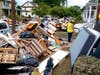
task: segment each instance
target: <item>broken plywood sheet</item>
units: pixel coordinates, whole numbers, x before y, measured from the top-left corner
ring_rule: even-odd
[[[69,53],[68,51],[57,50],[53,55],[50,56],[55,60],[53,60],[54,66],[52,67],[55,67],[60,61],[66,57]],[[43,75],[43,73],[47,64],[47,62],[50,57],[49,57],[42,62],[40,64],[38,68],[40,73],[42,74],[40,75]]]

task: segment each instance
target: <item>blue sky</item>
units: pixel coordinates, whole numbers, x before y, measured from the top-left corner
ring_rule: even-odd
[[[90,0],[68,0],[68,5],[70,6],[77,5],[81,7],[82,7]],[[17,4],[20,5],[21,5],[27,1],[33,1],[31,0],[16,0]]]

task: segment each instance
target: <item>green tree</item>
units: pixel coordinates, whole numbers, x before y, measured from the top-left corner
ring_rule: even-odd
[[[77,6],[73,6],[68,8],[68,12],[70,13],[69,16],[75,17],[79,15],[81,15],[81,11],[80,8],[75,7]]]
[[[80,15],[76,16],[75,21],[75,23],[81,22],[82,21],[82,17],[83,16]]]
[[[77,15],[79,18],[81,16],[81,12],[80,8],[75,6],[74,8],[74,6],[72,7],[66,8],[61,6],[57,6],[52,8],[50,13],[51,15],[63,17],[63,16],[70,17],[75,17],[76,19]]]
[[[21,9],[21,6],[18,6],[15,8],[20,9]]]
[[[47,5],[43,3],[40,3],[38,7],[32,9],[32,13],[36,13],[34,14],[41,16],[48,15],[50,11],[50,7]]]
[[[51,10],[50,14],[54,16],[57,16],[62,17],[66,16],[66,8],[59,6],[55,6],[57,7],[53,7]]]
[[[61,3],[64,4],[66,0],[33,0],[33,2],[35,2],[39,4],[41,3],[41,2],[46,4],[52,7],[56,6],[60,6]]]

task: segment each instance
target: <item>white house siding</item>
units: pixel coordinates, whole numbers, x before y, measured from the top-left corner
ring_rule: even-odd
[[[21,12],[22,16],[26,17],[31,16],[32,16],[32,8],[35,6],[30,2],[28,1],[22,5],[22,14]]]
[[[97,8],[97,4],[96,0],[95,1],[94,3],[94,0],[90,0],[86,5],[83,10],[82,16],[84,21],[86,22],[90,22],[92,20],[96,18]],[[94,7],[96,8],[93,8]]]

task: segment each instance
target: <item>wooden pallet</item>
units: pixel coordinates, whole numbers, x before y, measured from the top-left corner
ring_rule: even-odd
[[[41,44],[35,39],[34,39],[30,41],[22,40],[17,40],[17,42],[16,42],[21,49],[21,51],[22,49],[24,53],[29,53],[33,55],[34,56],[39,57],[40,56],[46,51],[45,48],[43,48]]]
[[[9,64],[13,63],[17,63],[16,62],[18,58],[18,50],[17,49],[9,48],[0,48],[0,63],[11,63]]]
[[[40,36],[43,35],[47,36],[52,38],[50,34],[42,28],[39,26],[37,26],[35,30],[36,30],[37,33],[40,33]]]

